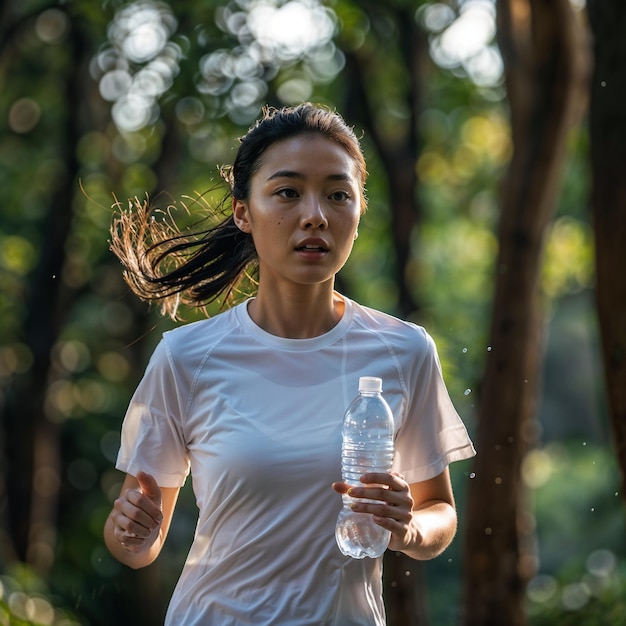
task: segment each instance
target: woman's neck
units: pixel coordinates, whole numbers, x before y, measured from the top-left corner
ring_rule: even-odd
[[[322,335],[331,330],[340,320],[344,311],[344,300],[339,294],[333,291],[333,283],[329,285],[306,285],[286,292],[279,290],[264,290],[260,284],[257,296],[248,304],[248,312],[253,321],[266,332],[276,336],[293,339],[305,339]]]

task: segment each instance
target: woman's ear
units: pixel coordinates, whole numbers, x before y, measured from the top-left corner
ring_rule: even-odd
[[[247,202],[233,198],[233,217],[236,225],[243,233],[251,233],[251,229],[248,209]]]

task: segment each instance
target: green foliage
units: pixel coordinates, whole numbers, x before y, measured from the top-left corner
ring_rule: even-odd
[[[612,584],[608,589],[602,590],[596,595],[590,597],[583,607],[577,610],[568,610],[558,606],[550,607],[530,615],[529,626],[577,626],[581,625],[588,626],[611,626],[626,623],[626,586],[623,582]],[[571,591],[576,594],[576,589]]]
[[[524,480],[531,489],[534,510],[537,521],[539,572],[528,588],[529,611],[532,626],[574,624],[620,624],[626,614],[626,604],[623,600],[625,562],[623,558],[625,544],[623,510],[615,459],[604,447],[584,441],[567,445],[555,443],[536,450],[526,458],[523,468]]]
[[[541,523],[537,530],[540,549],[541,572],[557,575],[565,568],[583,570],[589,554],[596,550],[609,548],[620,554],[626,546],[623,531],[623,513],[616,462],[610,450],[595,443],[583,441],[566,445],[559,443],[552,443],[531,453],[526,457],[523,468],[523,476],[527,485],[531,487],[536,514]]]
[[[14,626],[81,626],[85,624],[70,611],[57,605],[46,584],[31,571],[26,568],[13,566],[13,576],[4,575],[0,577],[0,624]]]

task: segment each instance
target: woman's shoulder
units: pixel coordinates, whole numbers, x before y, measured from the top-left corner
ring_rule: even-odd
[[[199,351],[204,352],[209,350],[237,327],[237,321],[234,309],[229,309],[213,316],[184,324],[163,333],[163,342],[166,346],[169,353],[175,356],[180,355],[189,355]]]
[[[402,319],[394,315],[366,306],[352,302],[354,312],[353,314],[355,322],[363,327],[376,332],[380,332],[390,337],[396,337],[404,342],[405,340],[431,342],[430,336],[424,327],[410,321]]]
[[[366,306],[354,304],[353,318],[356,325],[373,339],[383,344],[388,354],[393,354],[404,367],[421,367],[425,363],[435,363],[438,359],[438,351],[434,340],[424,327],[414,322],[405,320],[391,314]]]

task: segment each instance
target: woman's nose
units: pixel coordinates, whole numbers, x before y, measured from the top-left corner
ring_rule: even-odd
[[[301,226],[305,229],[313,229],[317,228],[321,229],[325,229],[328,225],[326,214],[322,202],[317,198],[309,198],[304,204],[301,219]]]

